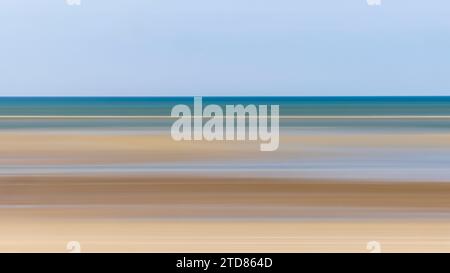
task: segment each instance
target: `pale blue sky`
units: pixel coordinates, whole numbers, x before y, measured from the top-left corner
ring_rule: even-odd
[[[380,7],[369,7],[364,0],[112,0],[81,0],[81,6],[67,6],[64,0],[0,0],[0,96],[81,96],[250,95],[450,95],[450,0],[384,0]]]

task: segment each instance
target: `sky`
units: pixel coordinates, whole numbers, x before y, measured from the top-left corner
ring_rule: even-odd
[[[317,96],[450,95],[450,0],[383,0],[380,6],[369,6],[365,0],[80,0],[82,5],[67,5],[66,0],[0,0],[0,96],[282,96]]]

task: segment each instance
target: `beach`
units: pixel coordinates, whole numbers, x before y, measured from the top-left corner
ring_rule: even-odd
[[[190,102],[187,98],[167,99],[53,99],[9,99],[0,103],[10,107],[0,117],[0,252],[70,252],[66,245],[76,241],[82,252],[372,252],[369,246],[375,243],[381,252],[450,252],[450,126],[449,99],[422,99],[277,99],[258,98],[255,103],[277,102],[281,105],[279,149],[271,152],[261,152],[259,141],[175,141],[169,132],[174,119],[168,115],[173,104]],[[250,98],[205,99],[205,101],[225,104],[233,102],[250,103]]]
[[[368,171],[359,179],[342,177],[336,172],[320,174],[320,170],[304,172],[295,165],[289,168],[278,168],[274,163],[306,160],[324,162],[350,156],[346,153],[328,152],[338,148],[346,150],[370,146],[379,149],[390,147],[407,150],[418,149],[426,157],[426,151],[450,147],[447,134],[409,134],[407,141],[402,134],[320,135],[283,135],[281,149],[275,153],[261,154],[255,143],[215,143],[175,142],[167,135],[159,134],[71,132],[63,131],[26,133],[6,132],[0,134],[1,147],[0,206],[0,252],[67,252],[66,244],[71,241],[79,241],[83,251],[92,252],[349,252],[368,252],[366,244],[374,240],[381,243],[385,252],[414,251],[446,252],[450,251],[450,185],[445,177],[423,180],[403,174],[387,179],[373,179]],[[326,145],[327,151],[311,149]],[[268,166],[264,171],[259,166]]]
[[[30,176],[26,177],[1,177],[0,182],[1,195],[0,214],[0,250],[4,252],[18,251],[55,252],[66,252],[66,244],[71,241],[79,241],[83,251],[93,252],[368,252],[366,244],[374,240],[380,243],[384,252],[448,252],[450,248],[449,196],[450,187],[449,183],[399,183],[373,182],[369,184],[351,183],[339,181],[315,181],[260,179],[222,179],[170,177],[103,177]]]

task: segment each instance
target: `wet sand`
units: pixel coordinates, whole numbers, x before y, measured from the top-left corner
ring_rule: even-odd
[[[140,163],[167,163],[188,162],[196,160],[262,160],[276,161],[282,159],[318,157],[323,156],[335,156],[337,161],[342,154],[335,154],[327,149],[349,149],[353,148],[390,149],[396,150],[403,149],[450,149],[450,133],[389,133],[385,132],[373,133],[305,133],[282,133],[280,137],[281,145],[277,151],[266,153],[259,152],[259,142],[255,141],[174,141],[169,134],[156,134],[147,132],[125,131],[81,131],[76,132],[60,130],[56,131],[34,130],[20,132],[19,131],[0,132],[0,164],[4,166],[21,164],[25,165],[74,164],[108,164],[121,163],[125,164]]]
[[[450,251],[450,184],[420,182],[389,183],[382,181],[367,183],[290,179],[211,179],[202,177],[94,176],[38,176],[8,177],[2,176],[0,180],[0,251],[67,252],[66,245],[68,241],[79,241],[84,252],[225,252],[229,251],[236,252],[367,252],[366,243],[374,240],[381,243],[383,252]]]
[[[450,252],[450,175],[448,170],[450,139],[448,132],[366,132],[306,131],[298,130],[293,134],[282,132],[280,150],[269,153],[260,153],[259,143],[239,142],[175,142],[166,134],[111,128],[107,131],[74,130],[8,130],[0,132],[0,252],[67,252],[66,245],[69,241],[79,241],[84,252],[368,252],[366,246],[369,241],[379,241],[383,252]],[[415,170],[420,170],[422,175],[417,177]],[[337,177],[343,173],[350,178]],[[315,174],[314,178],[304,175]]]

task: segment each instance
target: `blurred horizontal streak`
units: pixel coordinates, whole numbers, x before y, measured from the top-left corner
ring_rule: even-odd
[[[180,220],[176,221],[145,221],[87,220],[58,221],[45,219],[38,221],[29,221],[25,219],[9,222],[2,219],[0,223],[0,251],[15,251],[56,252],[66,252],[65,247],[68,241],[78,240],[84,252],[218,252],[369,252],[366,248],[367,242],[375,240],[380,242],[383,252],[418,252],[450,252],[449,223],[444,221],[404,221],[398,220],[341,222],[337,221],[286,222],[282,221],[234,221],[220,222]]]
[[[295,220],[326,219],[389,218],[420,219],[448,219],[450,215],[450,183],[403,182],[399,183],[376,182],[366,183],[292,179],[262,179],[252,178],[242,179],[234,178],[176,177],[172,178],[162,177],[136,176],[132,177],[120,176],[40,176],[18,177],[0,177],[0,215],[19,218],[23,217],[30,218],[39,217],[68,219],[73,218],[158,219],[164,218],[173,219],[234,219],[291,219]]]
[[[280,147],[276,152],[263,153],[259,151],[259,142],[243,141],[173,141],[169,131],[175,118],[168,117],[172,104],[191,102],[191,98],[101,99],[19,99],[0,99],[0,177],[0,251],[64,251],[67,241],[80,241],[83,251],[132,252],[164,251],[173,252],[300,252],[304,251],[367,252],[366,245],[369,241],[380,241],[383,252],[450,251],[450,98],[259,98],[261,104],[281,103],[280,132]],[[210,102],[225,104],[236,102],[253,103],[254,98],[211,98]]]
[[[84,115],[13,115],[1,115],[0,119],[120,119],[126,120],[131,119],[179,119],[179,116],[159,115],[140,116],[132,115],[119,115],[115,116],[111,115],[98,115],[96,116]],[[344,116],[336,115],[337,116],[319,115],[315,116],[309,115],[300,116],[296,115],[280,115],[279,119],[450,119],[450,115],[348,115]],[[244,116],[234,115],[219,115],[215,117],[223,118],[226,117],[248,118],[249,115]],[[210,117],[197,116],[193,115],[190,117],[201,117],[205,119],[210,119]],[[269,118],[271,116],[259,115],[257,117]],[[249,117],[255,117],[254,115]]]

